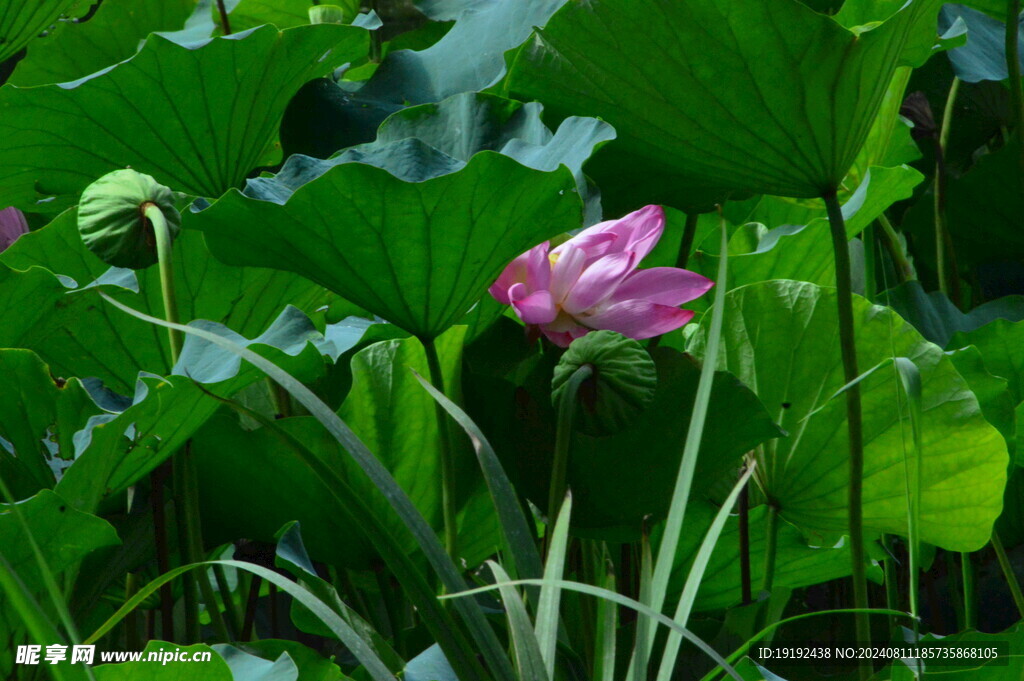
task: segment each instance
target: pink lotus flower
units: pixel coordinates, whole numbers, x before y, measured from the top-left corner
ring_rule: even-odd
[[[0,252],[5,250],[18,238],[29,231],[27,223],[21,211],[12,207],[0,210]]]
[[[680,328],[693,318],[694,312],[680,309],[679,305],[702,296],[714,283],[699,274],[675,267],[657,267],[640,270],[636,269],[641,260],[650,253],[662,235],[665,222],[664,210],[653,204],[617,220],[594,225],[552,250],[548,241],[515,258],[488,290],[501,304],[510,305],[534,333],[538,330],[558,346],[567,347],[575,339],[597,329],[611,330],[636,339],[650,338]]]

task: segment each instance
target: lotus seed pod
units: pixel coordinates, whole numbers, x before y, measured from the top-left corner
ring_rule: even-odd
[[[150,176],[128,169],[111,172],[92,183],[83,192],[78,209],[78,228],[85,246],[109,265],[140,270],[157,262],[156,242],[152,224],[144,213],[149,204],[155,204],[163,213],[172,241],[180,230],[181,217],[174,204],[175,194]]]
[[[657,385],[657,372],[652,358],[637,341],[612,331],[601,330],[592,332],[573,341],[556,366],[552,383],[552,399],[557,404],[572,374],[580,367],[588,364],[593,367],[593,376],[582,384],[579,393],[580,407],[576,414],[576,422],[580,430],[591,436],[605,436],[621,430],[648,407],[654,398]]]

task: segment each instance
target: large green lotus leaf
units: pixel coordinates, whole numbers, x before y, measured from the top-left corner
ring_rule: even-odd
[[[68,13],[74,16],[82,15],[88,8],[88,3],[84,3],[79,0],[42,0],[27,2],[9,0],[0,11],[0,63],[17,53],[64,14]]]
[[[329,493],[313,472],[274,435],[261,429],[250,432],[241,431],[231,419],[217,418],[198,435],[194,446],[201,478],[212,482],[201,486],[204,509],[203,518],[213,540],[224,541],[243,536],[270,541],[284,523],[298,519],[307,548],[314,559],[364,570],[375,553],[355,521],[337,511]],[[441,523],[440,455],[434,402],[412,373],[413,368],[423,376],[430,375],[421,343],[412,338],[376,343],[356,353],[352,360],[353,384],[339,414],[374,454],[383,462],[426,519],[439,528]],[[385,522],[394,527],[396,537],[408,537],[410,553],[416,547],[397,518],[336,440],[311,416],[281,420],[277,424],[330,462]],[[463,327],[458,327],[436,341],[450,394],[458,395]],[[473,460],[460,449],[460,497],[465,498],[474,480],[468,473]],[[241,508],[259,511],[238,513]]]
[[[367,35],[363,29],[329,24],[288,29],[282,32],[268,26],[186,47],[152,34],[141,51],[131,59],[79,81],[33,88],[2,87],[0,98],[0,203],[38,210],[57,210],[72,202],[86,185],[109,171],[129,165],[176,190],[199,196],[217,196],[240,182],[259,161],[276,132],[288,100],[306,81],[328,73],[334,66],[365,54]],[[58,200],[37,202],[54,196]]]
[[[720,365],[751,387],[790,436],[766,446],[765,462],[757,473],[766,494],[780,506],[782,516],[806,530],[842,532],[847,528],[848,450],[844,399],[834,396],[844,384],[838,341],[835,291],[800,282],[772,281],[740,288],[727,294]],[[984,419],[976,398],[949,358],[890,310],[854,298],[855,331],[859,365],[865,372],[893,356],[910,358],[919,368],[923,386],[921,540],[951,550],[973,552],[988,542],[993,524],[1000,511],[1008,461],[1007,448],[999,432]],[[891,366],[875,371],[861,381],[864,424],[864,526],[869,532],[907,534],[904,457],[912,452],[908,409]],[[691,341],[691,350],[702,355],[708,323],[705,319]]]
[[[31,498],[19,504],[21,513],[49,568],[58,577],[66,571],[72,570],[89,554],[97,549],[118,544],[119,540],[114,528],[104,520],[70,507],[66,500],[49,490],[43,490]],[[7,505],[0,505],[0,544],[3,556],[52,620],[56,622],[56,614],[46,593],[43,577],[24,527]],[[11,679],[16,644],[37,643],[27,639],[22,620],[0,590],[0,639],[6,642],[0,653],[0,676]]]
[[[864,144],[897,67],[905,61],[922,62],[921,40],[933,41],[940,0],[915,0],[902,7],[892,2],[854,3],[857,17],[875,22],[849,30],[837,21],[790,0],[650,0],[605,0],[565,5],[517,54],[509,78],[511,91],[521,98],[540,100],[557,112],[600,117],[614,125],[619,137],[587,169],[604,189],[609,205],[653,203],[706,207],[726,195],[746,192],[813,198],[838,188]]]
[[[0,255],[0,263],[17,270],[5,276],[0,265],[0,307],[9,300],[12,304],[0,334],[0,345],[34,349],[62,376],[96,376],[117,392],[131,393],[139,370],[165,374],[172,368],[166,331],[121,313],[102,302],[88,289],[69,293],[50,272],[71,278],[80,286],[85,286],[111,269],[84,247],[77,231],[75,210],[69,210],[41,229],[24,236]],[[209,253],[200,234],[184,231],[175,242],[173,259],[179,316],[182,320],[205,319],[225,324],[247,338],[261,333],[289,303],[309,313],[328,300],[326,292],[306,279],[287,272],[224,265]],[[137,272],[139,294],[119,289],[110,293],[130,306],[158,317],[164,316],[158,265]],[[23,298],[33,304],[17,304]]]
[[[19,87],[73,81],[129,58],[138,51],[139,43],[152,31],[179,29],[191,12],[195,0],[104,0],[94,15],[85,22],[61,22],[45,37],[32,42],[25,58],[20,61],[8,82]]]
[[[438,101],[456,93],[483,90],[495,84],[506,72],[505,52],[526,41],[535,26],[543,25],[556,10],[565,4],[567,0],[518,0],[514,2],[494,2],[487,0],[473,0],[457,8],[449,7],[446,14],[457,21],[450,31],[437,43],[423,50],[401,50],[389,53],[371,79],[360,91],[360,96],[372,100],[381,100],[401,104],[418,104]]]
[[[13,349],[0,349],[0,382],[5,388],[0,394],[0,438],[7,443],[0,442],[0,476],[16,499],[22,499],[45,487],[52,487],[74,455],[73,437],[89,417],[99,411],[77,378],[66,380],[54,376],[40,358],[29,350]]]
[[[193,225],[202,231],[213,254],[228,264],[278,268],[298,273],[424,339],[434,338],[466,314],[512,258],[546,239],[580,226],[581,206],[572,173],[564,167],[549,173],[530,169],[495,152],[481,152],[460,170],[420,182],[406,182],[379,168],[357,163],[338,164],[294,192],[283,204],[252,199],[234,190],[194,217]]]
[[[94,672],[97,681],[135,681],[143,678],[154,681],[231,681],[235,679],[227,662],[206,644],[183,645],[155,640],[147,642],[142,654],[142,661],[134,661],[115,664],[105,664],[95,667]],[[190,661],[194,655],[210,654],[210,660],[205,662],[178,662],[159,664],[147,660],[148,655],[160,653],[162,651],[172,654],[180,651],[182,655],[187,655]],[[248,676],[238,678],[249,678],[260,681],[262,677]],[[265,681],[285,681],[284,677]]]
[[[773,585],[777,588],[799,588],[847,576],[850,572],[849,544],[838,547],[811,547],[799,529],[782,520],[778,528]],[[713,552],[697,595],[695,607],[698,611],[731,608],[742,601],[740,554],[740,537],[738,516],[732,514],[727,521]],[[718,510],[716,506],[703,500],[689,504],[685,519],[686,528],[682,536],[670,583],[670,593],[681,593],[694,558]],[[759,505],[749,511],[749,541],[751,580],[756,589],[763,581],[766,540],[767,506]]]

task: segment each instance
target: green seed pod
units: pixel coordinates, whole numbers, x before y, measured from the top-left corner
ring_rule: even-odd
[[[145,211],[151,204],[159,208],[163,215],[172,241],[180,230],[181,217],[174,204],[175,194],[150,176],[128,169],[111,172],[92,183],[83,192],[78,209],[78,228],[85,246],[109,265],[140,270],[157,262],[156,241],[151,221],[145,217]]]
[[[580,386],[579,397],[582,407],[577,411],[576,418],[580,430],[591,436],[606,436],[624,428],[650,405],[655,395],[657,384],[657,372],[652,358],[637,341],[611,331],[602,330],[592,332],[574,341],[563,355],[555,369],[552,384],[552,399],[557,404],[572,374],[582,365],[592,365],[594,374]]]

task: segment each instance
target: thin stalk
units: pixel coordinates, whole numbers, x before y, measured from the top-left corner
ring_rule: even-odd
[[[830,192],[823,197],[826,203],[834,252],[841,351],[845,380],[849,387],[845,394],[846,399],[849,448],[849,467],[850,479],[848,501],[848,524],[850,539],[852,577],[854,594],[854,608],[864,611],[869,607],[864,559],[862,493],[864,460],[863,448],[861,396],[860,385],[856,380],[860,374],[856,353],[850,259],[845,224],[836,192]],[[855,615],[857,640],[866,644],[870,641],[870,624],[866,613],[860,612]],[[861,677],[866,679],[870,672],[870,661],[865,661],[860,668]]]
[[[447,553],[455,564],[460,564],[457,558],[458,544],[458,536],[456,502],[456,485],[454,459],[448,417],[442,405],[435,400],[434,405],[441,449],[442,487],[442,499],[445,545]],[[428,364],[431,382],[441,393],[447,395],[446,387],[438,353],[433,339],[423,342]]]
[[[877,291],[876,268],[877,268],[876,249],[877,238],[875,225],[871,224],[864,231],[861,237],[863,245],[864,255],[864,297],[871,302],[875,302]]]
[[[187,442],[183,451],[184,458],[179,463],[184,472],[185,519],[189,543],[186,554],[190,563],[205,561],[200,522],[198,500],[198,483],[194,460],[189,442]],[[209,570],[202,570],[195,576],[203,602],[209,615],[215,632],[225,642],[231,639],[209,579]]]
[[[170,569],[169,547],[164,492],[164,482],[168,475],[171,462],[169,460],[156,468],[150,478],[150,500],[153,517],[154,537],[158,571],[162,574],[167,573]],[[160,604],[161,636],[168,641],[172,641],[174,636],[173,617],[174,604],[171,583],[160,586]]]
[[[895,559],[893,553],[893,545],[892,538],[888,535],[882,536],[882,542],[888,554],[884,562],[884,573],[886,600],[886,608],[890,610],[898,610],[899,601],[899,597]],[[897,632],[897,621],[895,616],[890,616],[890,632]]]
[[[175,514],[179,553],[179,560],[182,565],[190,562],[187,557],[191,551],[191,542],[185,508],[187,504],[185,498],[188,485],[185,479],[185,468],[180,462],[172,466],[172,486],[174,494]],[[200,632],[198,606],[197,586],[195,575],[191,572],[186,572],[182,577],[182,581],[184,600],[184,614],[185,622],[183,643],[190,644],[200,642]]]
[[[255,636],[255,620],[261,582],[261,577],[252,574],[249,578],[249,587],[246,602],[246,606],[241,637],[241,641],[251,641],[258,640]]]
[[[975,577],[970,552],[961,552],[960,555],[963,593],[964,625],[966,629],[973,629],[976,625],[976,618]]]
[[[593,367],[589,365],[581,365],[570,377],[559,401],[557,420],[555,449],[549,490],[547,512],[549,520],[549,525],[553,527],[554,519],[558,517],[558,512],[565,497],[567,486],[567,473],[572,433],[572,428],[578,392],[582,383],[593,375]]]
[[[225,5],[224,0],[217,0],[217,4],[221,25],[223,35],[230,35],[232,32],[228,15]]]
[[[240,636],[243,625],[242,615],[235,603],[227,578],[223,565],[214,565],[213,572],[221,598],[223,602],[229,628],[233,637],[228,640],[240,640]]]
[[[126,647],[130,650],[140,650],[143,642],[140,633],[140,613],[134,610],[130,615],[125,617],[125,627]],[[125,583],[125,601],[130,600],[138,590],[138,576],[130,572],[126,574]]]
[[[682,237],[676,261],[676,267],[685,269],[693,246],[700,216],[698,213],[687,213]]]
[[[776,563],[777,541],[779,526],[779,516],[777,507],[773,504],[768,504],[768,514],[766,520],[766,543],[764,559],[764,568],[761,589],[766,592],[771,592],[773,585],[775,567]]]
[[[741,605],[746,605],[753,602],[749,539],[749,480],[740,495],[738,505],[738,522],[741,577]]]
[[[915,276],[914,270],[900,241],[898,234],[889,220],[884,213],[878,216],[877,222],[881,226],[885,244],[892,260],[895,265],[897,274],[900,278],[901,283],[914,280]]]
[[[157,251],[162,296],[164,308],[164,318],[170,323],[179,323],[177,309],[172,256],[172,242],[170,232],[163,213],[156,204],[148,203],[143,206],[143,214],[153,227]],[[173,329],[168,329],[172,365],[177,363],[183,344],[183,337],[180,331]]]
[[[936,168],[935,172],[934,217],[937,274],[940,291],[947,295],[951,293],[949,273],[947,269],[947,254],[946,247],[949,238],[946,217],[946,192],[947,174],[945,160],[945,151],[947,147],[955,105],[961,81],[954,76],[946,101],[939,135],[935,143]],[[958,285],[951,295],[959,296]]]
[[[1011,115],[1014,120],[1019,150],[1019,178],[1024,192],[1024,91],[1022,87],[1019,57],[1020,50],[1018,37],[1021,6],[1020,0],[1007,0],[1007,15],[1005,29],[1005,49],[1007,62],[1012,111]]]
[[[1012,597],[1020,615],[1024,619],[1024,593],[1022,593],[1021,587],[1005,549],[997,532],[994,530],[991,539],[991,543],[996,553],[998,561],[1011,592]]]

